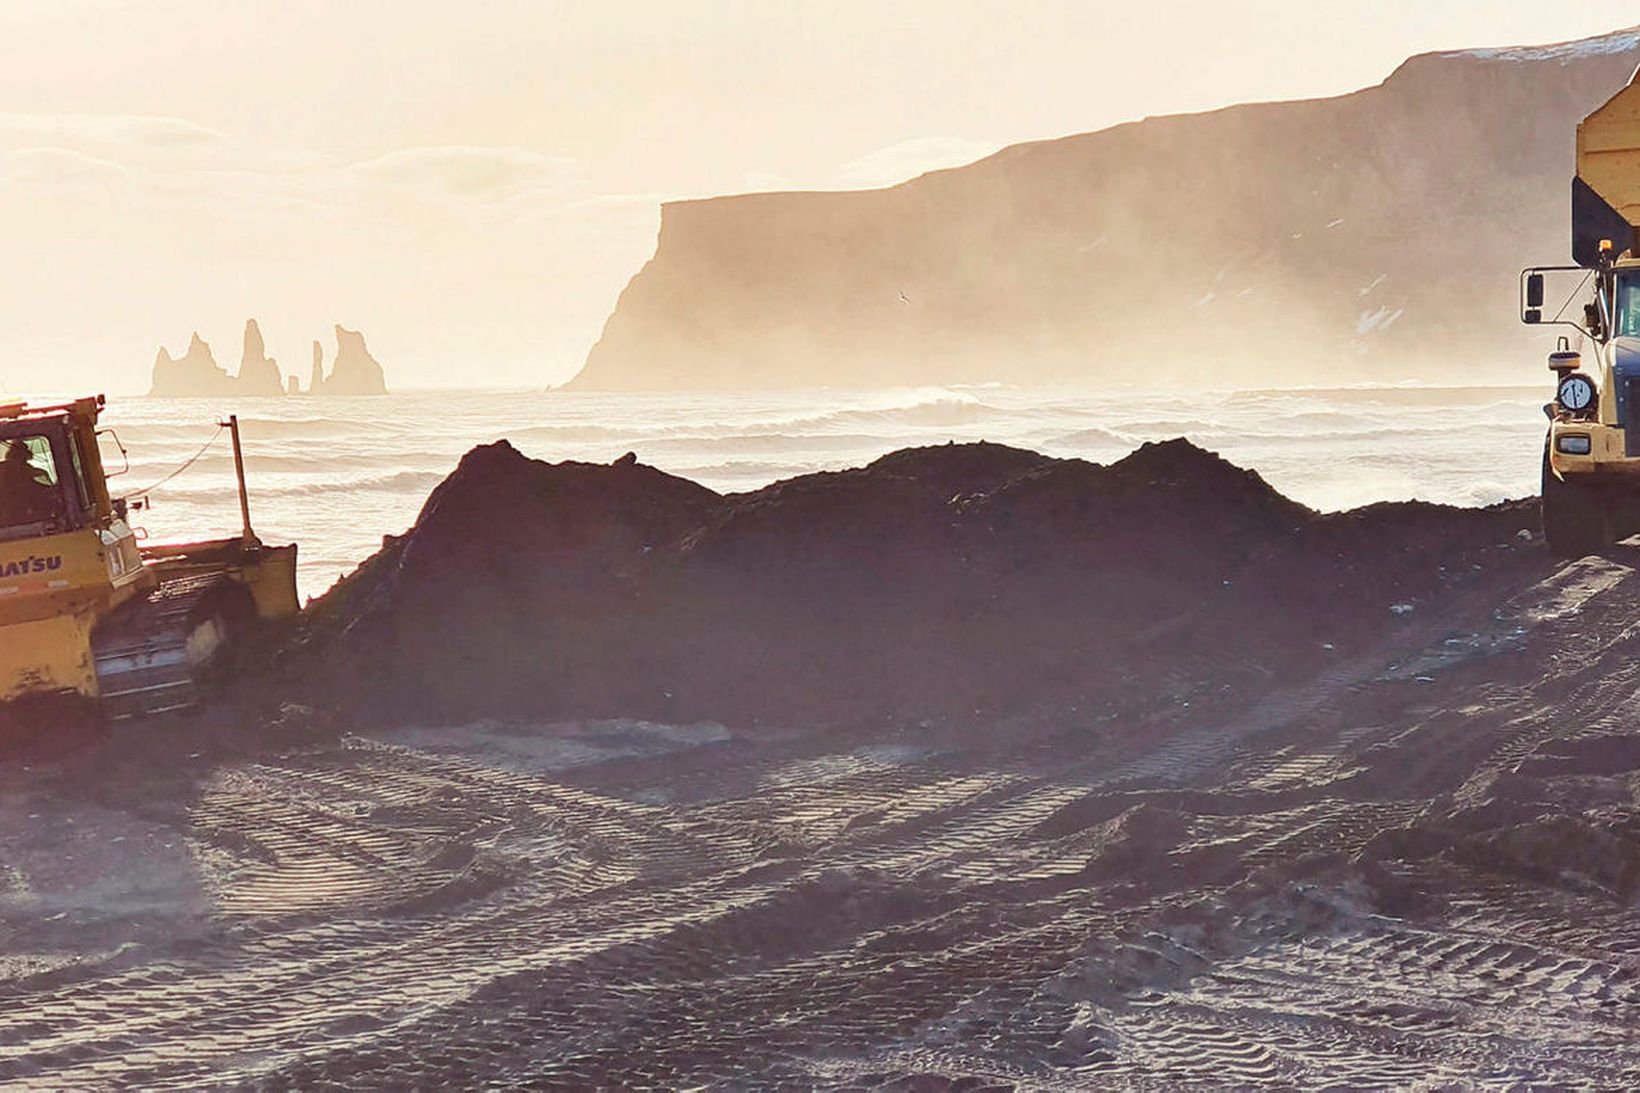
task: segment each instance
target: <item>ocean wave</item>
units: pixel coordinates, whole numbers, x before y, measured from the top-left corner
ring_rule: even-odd
[[[863,397],[858,404],[838,405],[821,412],[756,418],[745,423],[746,427],[767,429],[814,428],[836,422],[859,421],[913,421],[931,416],[966,413],[985,408],[982,399],[972,391],[951,387],[925,387],[921,388],[891,390]]]
[[[674,432],[678,427],[674,425],[649,428],[634,424],[612,426],[587,423],[567,423],[563,424],[537,424],[507,429],[504,434],[506,439],[518,447],[535,441],[570,442],[578,440],[596,441],[613,438],[640,438],[650,435],[665,436]]]
[[[192,443],[195,448],[211,440],[217,429],[213,422],[194,422],[183,424],[151,424],[113,420],[104,422],[107,428],[118,435],[128,448],[135,444],[149,445],[170,442],[180,445]]]
[[[714,453],[744,452],[758,454],[770,452],[821,451],[832,452],[856,452],[885,450],[884,443],[896,443],[896,437],[879,433],[816,433],[812,432],[790,433],[762,431],[753,433],[698,433],[673,437],[634,440],[631,445],[641,458],[659,453],[699,453],[704,450]]]
[[[1044,445],[1079,448],[1094,446],[1125,448],[1135,447],[1137,442],[1134,437],[1100,428],[1084,428],[1072,432],[1051,436],[1043,441]]]
[[[337,418],[272,419],[240,419],[241,436],[247,440],[324,439],[339,437],[349,438],[367,434],[378,436],[390,436],[410,434],[416,430],[407,422],[366,418]]]
[[[1523,490],[1519,482],[1511,483],[1500,480],[1484,480],[1447,484],[1434,499],[1443,503],[1464,506],[1486,506],[1531,495],[1529,491]]]
[[[363,435],[389,436],[413,432],[411,423],[390,419],[337,416],[333,417],[276,418],[272,417],[239,417],[239,427],[243,440],[273,441],[291,439],[357,438]],[[117,432],[128,448],[137,443],[193,440],[197,445],[211,438],[216,428],[216,418],[203,418],[186,422],[157,422],[142,420],[123,420],[112,414],[103,424]]]
[[[1542,387],[1523,385],[1441,385],[1405,383],[1401,384],[1374,384],[1260,389],[1224,392],[1224,399],[1231,403],[1304,400],[1331,405],[1379,404],[1454,407],[1470,405],[1477,401],[1518,400],[1522,401],[1541,400],[1545,397]]]
[[[840,427],[858,427],[862,425],[872,425],[884,427],[941,428],[973,425],[989,414],[1000,416],[1003,412],[982,405],[976,400],[949,399],[922,403],[913,406],[875,409],[840,409],[817,415],[778,423],[781,427],[809,431]],[[758,424],[768,428],[776,423],[762,422]]]
[[[726,461],[724,462],[662,468],[670,473],[709,484],[713,481],[734,480],[738,486],[750,482],[760,485],[811,472],[819,468],[809,461],[782,463],[751,461]]]
[[[254,484],[251,489],[253,500],[288,499],[346,493],[428,491],[446,477],[445,472],[405,470],[381,475],[339,479],[330,478],[291,482]],[[201,501],[217,499],[229,494],[236,488],[232,478],[217,476],[215,481],[184,485],[166,484],[151,491],[159,501]]]
[[[1115,432],[1139,436],[1192,436],[1220,431],[1227,427],[1221,422],[1213,422],[1197,419],[1143,419],[1117,421],[1108,427]]]

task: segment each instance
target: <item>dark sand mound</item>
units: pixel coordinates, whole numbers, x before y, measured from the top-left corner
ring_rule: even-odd
[[[320,602],[287,665],[302,674],[315,700],[378,718],[470,719],[479,715],[606,716],[799,724],[989,717],[1049,706],[1101,709],[1265,685],[1372,642],[1406,613],[1453,597],[1492,570],[1518,564],[1515,536],[1533,517],[1523,505],[1471,511],[1392,504],[1340,515],[1319,515],[1281,496],[1259,478],[1181,440],[1149,445],[1108,467],[981,443],[899,451],[860,469],[804,476],[728,497],[626,459],[609,466],[530,461],[503,442],[475,449],[433,493],[415,524]]]

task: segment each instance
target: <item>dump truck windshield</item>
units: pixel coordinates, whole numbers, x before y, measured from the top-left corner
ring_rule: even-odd
[[[42,435],[12,437],[0,442],[0,533],[59,518],[63,513],[63,501],[49,437]]]
[[[1616,332],[1617,336],[1640,337],[1640,270],[1620,274],[1617,279],[1615,299],[1616,307]]]

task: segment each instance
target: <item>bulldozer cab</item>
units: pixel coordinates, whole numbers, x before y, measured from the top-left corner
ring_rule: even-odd
[[[96,401],[84,400],[80,403],[31,411],[17,405],[0,408],[0,543],[49,536],[106,524],[111,508],[95,443]]]

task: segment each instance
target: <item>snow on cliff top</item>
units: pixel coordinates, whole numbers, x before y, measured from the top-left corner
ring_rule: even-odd
[[[1624,53],[1640,47],[1640,27],[1568,42],[1534,46],[1482,48],[1444,52],[1437,55],[1443,58],[1467,58],[1512,61],[1541,61],[1558,60],[1564,63],[1580,59]]]

